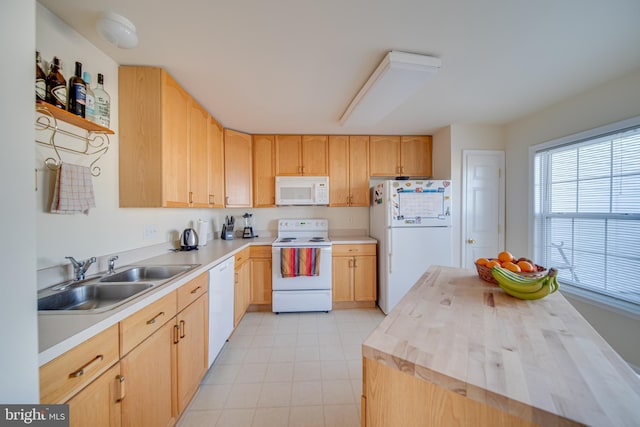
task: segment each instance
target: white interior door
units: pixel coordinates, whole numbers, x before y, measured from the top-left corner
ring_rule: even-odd
[[[495,257],[504,247],[505,189],[505,155],[503,151],[483,150],[463,150],[462,225],[462,266],[468,268],[474,268],[474,260],[480,257]]]

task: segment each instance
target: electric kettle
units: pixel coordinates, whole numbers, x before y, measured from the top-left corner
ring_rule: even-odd
[[[180,249],[183,251],[197,250],[199,241],[198,236],[196,232],[193,228],[187,228],[183,230],[183,231],[180,237]]]

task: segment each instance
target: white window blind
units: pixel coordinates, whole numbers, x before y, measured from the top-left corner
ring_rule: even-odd
[[[558,268],[560,282],[636,304],[640,307],[640,126],[537,151],[534,160],[534,209],[535,213],[534,236],[535,259],[547,266]]]

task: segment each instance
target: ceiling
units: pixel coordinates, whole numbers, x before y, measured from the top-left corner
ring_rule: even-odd
[[[425,134],[451,124],[504,124],[619,76],[640,69],[640,0],[629,0],[327,0],[37,0],[120,64],[162,66],[225,127],[256,133]],[[359,129],[340,126],[339,118],[386,53],[391,49],[440,57],[443,68],[410,99],[374,126]],[[139,46],[130,50],[116,49],[101,39],[95,31],[96,18],[104,10],[124,15],[137,26]]]

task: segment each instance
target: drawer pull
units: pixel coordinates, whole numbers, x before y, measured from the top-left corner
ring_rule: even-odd
[[[126,394],[125,391],[125,377],[121,375],[117,375],[116,378],[117,383],[119,390],[119,394],[118,392],[119,397],[116,400],[116,402],[120,402],[124,400]]]
[[[184,320],[182,320],[179,322],[180,326],[179,325],[180,332],[180,336],[179,334],[180,339],[181,339],[185,338],[186,334],[186,325]]]
[[[159,317],[164,316],[165,313],[164,312],[160,312],[154,317],[146,322],[149,325],[154,324]]]
[[[189,292],[192,294],[196,294],[197,293],[200,288],[201,290],[201,286],[199,286]]]
[[[84,374],[84,370],[86,369],[92,364],[96,362],[102,361],[104,359],[103,355],[98,355],[93,359],[83,366],[78,370],[70,374],[69,373],[69,378],[77,378],[83,375]]]

